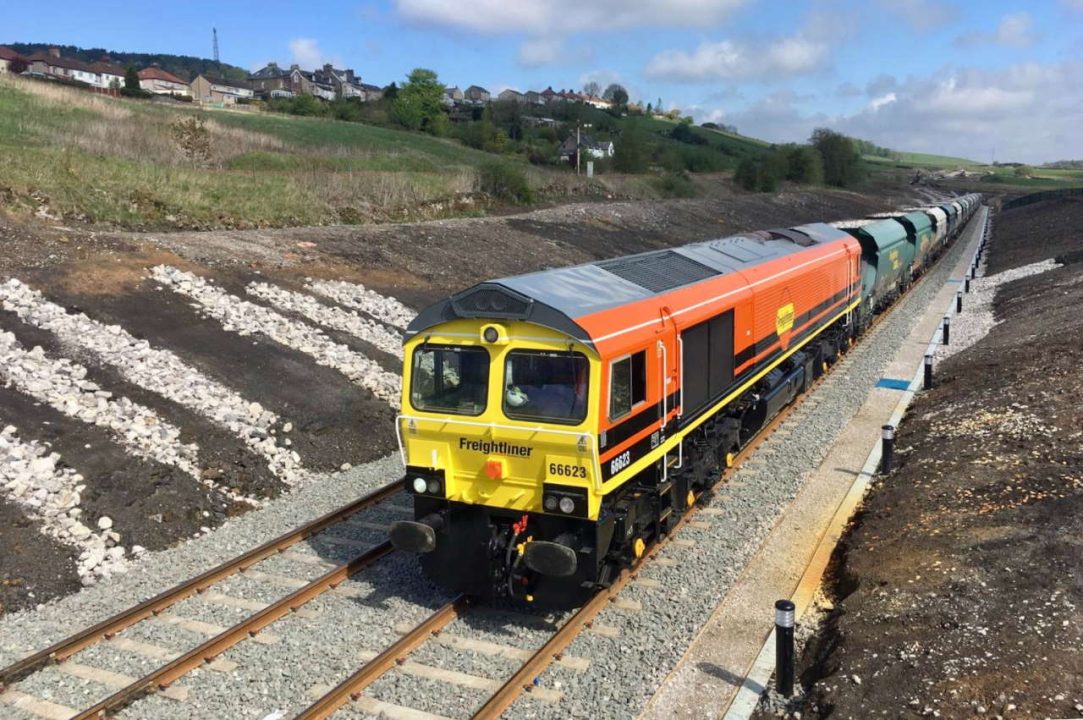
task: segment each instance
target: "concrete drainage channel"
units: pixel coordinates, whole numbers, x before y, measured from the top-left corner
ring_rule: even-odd
[[[512,706],[516,717],[636,716],[770,529],[779,511],[790,503],[808,473],[860,405],[860,387],[871,387],[962,251],[958,242],[917,288],[827,375],[815,393],[764,439],[754,458],[731,475],[727,484],[614,598],[606,600],[590,623],[538,678],[536,688]],[[120,711],[119,717],[264,717],[296,714],[327,692],[328,679],[340,679],[402,639],[415,626],[452,600],[425,583],[412,559],[392,554],[348,579],[336,575],[337,591],[322,593],[248,642],[239,643],[223,655],[206,648],[217,664],[196,668],[168,692],[145,696]],[[342,564],[357,556],[362,544],[380,542],[385,523],[409,511],[404,505],[386,504],[333,540],[312,538],[242,574],[231,576],[206,592],[85,651],[65,672],[63,663],[32,675],[7,692],[14,718],[43,716],[27,709],[29,698],[63,707],[90,707],[128,680],[145,677],[155,667],[282,598],[329,571],[329,563]],[[382,714],[393,717],[469,717],[574,615],[523,612],[479,607],[460,617],[438,637],[414,649],[409,658],[374,678],[362,694],[342,708],[342,716]],[[398,463],[390,460],[346,472],[269,504],[262,512],[285,529],[297,523],[290,506],[333,506],[335,497],[357,496],[358,481],[371,484],[379,471],[392,478]],[[0,621],[0,635],[39,647],[81,621],[68,610],[101,617],[101,608],[117,606],[102,593],[45,608],[34,622]],[[243,321],[261,323],[253,332],[293,332],[262,312],[241,318],[216,315],[221,291],[198,284],[175,272],[159,269],[156,275],[182,293],[199,293],[210,315],[244,332]],[[244,516],[201,541],[214,557],[247,546],[260,519]],[[204,569],[211,562],[189,547],[155,557],[165,578],[187,567]],[[249,291],[304,315],[305,306],[255,285]],[[135,578],[122,578],[111,590],[139,597],[150,593]],[[24,652],[3,643],[0,657],[10,659]],[[391,312],[380,321],[393,326],[399,317]],[[84,668],[110,668],[110,673],[91,673]],[[321,287],[329,296],[342,288]],[[186,566],[166,567],[179,558]],[[348,307],[346,294],[335,299]]]

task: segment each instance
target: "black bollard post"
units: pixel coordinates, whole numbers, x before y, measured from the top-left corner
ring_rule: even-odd
[[[956,300],[956,313],[962,313],[962,291],[957,291]]]
[[[895,427],[891,425],[884,425],[882,428],[882,446],[881,469],[882,474],[887,474],[891,472],[893,465],[893,451]]]
[[[925,390],[931,389],[933,381],[933,354],[926,354],[924,357],[924,380],[923,385]]]
[[[775,604],[776,661],[775,665],[776,687],[777,692],[787,698],[792,697],[794,682],[794,642],[795,604],[789,600],[778,600]]]
[[[967,276],[964,279],[964,291],[967,293],[971,292],[970,291],[970,278],[971,277]]]
[[[946,315],[943,320],[943,333],[942,340],[944,345],[948,345],[950,337],[950,315]]]

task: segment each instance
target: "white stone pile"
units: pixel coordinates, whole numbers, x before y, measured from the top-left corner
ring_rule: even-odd
[[[381,321],[400,329],[405,329],[416,315],[414,311],[394,298],[387,297],[366,288],[362,285],[340,281],[316,281],[308,279],[305,287],[338,303],[364,312]]]
[[[985,337],[996,324],[993,308],[994,300],[1000,286],[1005,283],[1052,270],[1060,266],[1055,260],[1050,259],[1011,269],[989,276],[984,275],[985,261],[984,258],[978,272],[979,276],[971,280],[970,293],[963,294],[963,311],[960,315],[952,312],[949,345],[938,344],[934,353],[937,360],[951,356],[973,345]]]
[[[264,300],[281,310],[299,313],[314,323],[352,335],[395,357],[400,357],[402,350],[402,338],[399,333],[389,330],[382,324],[360,315],[357,310],[348,311],[338,307],[328,306],[309,295],[266,283],[252,282],[247,288],[247,293]]]
[[[241,299],[213,285],[203,278],[170,266],[158,265],[151,270],[152,277],[161,284],[196,301],[206,315],[219,321],[224,329],[241,335],[262,334],[277,342],[313,357],[317,363],[336,369],[356,384],[367,389],[396,409],[400,407],[401,379],[399,375],[385,371],[374,361],[328,338],[322,331],[306,323],[289,319],[277,312]]]
[[[198,449],[195,444],[183,444],[180,440],[180,430],[162,419],[156,412],[125,397],[117,398],[87,378],[87,368],[70,360],[49,358],[40,346],[28,351],[16,339],[13,333],[0,333],[0,378],[24,393],[77,420],[111,430],[113,438],[135,456],[176,467],[195,478],[199,479]]]
[[[60,306],[45,299],[41,294],[15,278],[0,284],[0,307],[18,315],[23,321],[51,332],[63,342],[88,350],[113,367],[127,380],[196,412],[239,437],[252,451],[265,458],[272,473],[287,485],[297,485],[308,478],[308,472],[301,467],[299,454],[279,445],[269,431],[280,419],[256,402],[251,402],[187,364],[170,351],[152,347],[146,340],[137,339],[118,325],[107,326],[80,313],[71,315]]]
[[[85,491],[84,478],[73,469],[60,464],[60,456],[45,445],[20,439],[14,426],[6,426],[0,433],[0,487],[10,500],[22,506],[29,515],[42,523],[42,532],[66,544],[81,549],[76,569],[83,585],[92,585],[102,578],[126,571],[129,563],[126,549],[119,544],[120,536],[113,528],[112,520],[104,516],[99,518],[96,531],[82,522],[81,493]],[[143,553],[143,548],[134,546],[132,553],[137,556]]]

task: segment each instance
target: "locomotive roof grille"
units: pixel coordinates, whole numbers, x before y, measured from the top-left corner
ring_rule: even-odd
[[[655,293],[660,293],[703,280],[719,274],[717,271],[703,264],[670,250],[664,250],[630,257],[613,259],[596,263],[598,267]]]

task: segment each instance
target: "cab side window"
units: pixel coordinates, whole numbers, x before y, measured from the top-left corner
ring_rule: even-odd
[[[628,414],[638,405],[646,401],[646,351],[639,351],[628,356],[612,362],[610,368],[609,417],[612,421]]]

